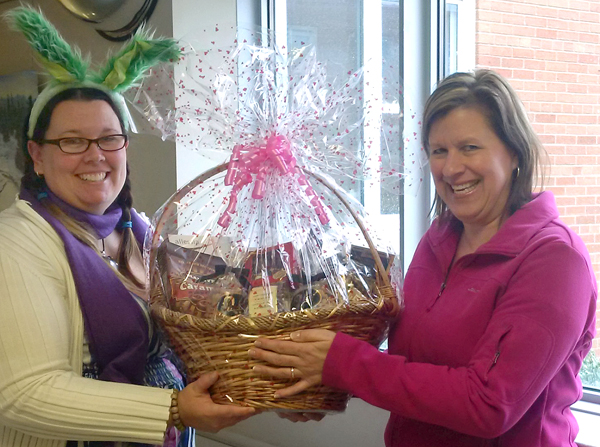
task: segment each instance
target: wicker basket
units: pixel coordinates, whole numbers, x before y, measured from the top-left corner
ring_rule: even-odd
[[[378,346],[386,336],[390,320],[395,317],[399,309],[398,301],[377,251],[360,218],[343,195],[325,179],[313,173],[308,173],[332,191],[349,210],[363,233],[371,251],[376,267],[377,300],[354,301],[333,307],[304,310],[257,317],[238,316],[207,319],[169,309],[166,296],[155,265],[158,248],[161,242],[160,236],[167,219],[176,208],[176,203],[196,187],[215,175],[227,169],[226,162],[202,174],[181,189],[170,198],[158,219],[150,250],[151,294],[151,307],[153,316],[166,333],[173,348],[187,367],[188,381],[193,381],[205,372],[218,371],[221,377],[210,390],[213,399],[216,403],[245,405],[263,409],[310,411],[344,411],[350,396],[346,393],[323,386],[315,387],[293,397],[275,400],[273,396],[276,390],[289,386],[295,380],[265,379],[256,376],[251,369],[262,361],[249,358],[248,352],[257,336],[286,339],[292,331],[300,329],[320,328],[343,332]]]

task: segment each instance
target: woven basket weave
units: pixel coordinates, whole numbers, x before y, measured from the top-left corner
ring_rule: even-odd
[[[156,254],[161,241],[160,236],[168,218],[176,210],[177,202],[196,187],[227,168],[227,162],[202,174],[174,194],[167,203],[157,221],[150,250],[151,298],[152,315],[166,333],[172,346],[187,368],[188,381],[193,381],[205,372],[218,371],[220,378],[210,390],[212,398],[216,403],[245,405],[263,409],[310,411],[344,411],[350,396],[346,393],[323,386],[313,387],[300,394],[284,399],[273,399],[274,392],[291,384],[296,381],[278,379],[266,380],[257,376],[251,369],[263,361],[248,358],[248,352],[257,336],[286,339],[292,331],[300,329],[319,328],[343,332],[377,346],[382,342],[386,335],[390,320],[396,316],[399,309],[398,300],[374,245],[360,218],[343,195],[325,179],[313,173],[309,174],[332,191],[349,210],[363,233],[375,261],[377,298],[373,300],[353,301],[326,308],[311,309],[257,317],[238,316],[207,319],[171,310],[156,267]]]

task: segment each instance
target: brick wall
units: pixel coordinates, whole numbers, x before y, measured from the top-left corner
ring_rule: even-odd
[[[596,277],[600,280],[600,41],[600,0],[477,0],[476,37],[476,62],[478,67],[492,68],[507,77],[524,102],[534,126],[547,150],[551,167],[546,182],[546,188],[554,192],[562,219],[583,238],[590,253]],[[592,344],[596,352],[600,356],[600,336]],[[598,331],[600,335],[600,310]]]

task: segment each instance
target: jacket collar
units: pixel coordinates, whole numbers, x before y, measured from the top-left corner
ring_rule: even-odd
[[[553,193],[549,191],[533,194],[532,200],[524,205],[505,221],[499,230],[489,241],[478,248],[474,254],[497,254],[507,256],[515,256],[522,251],[530,239],[542,228],[559,217]],[[454,216],[450,221],[439,224],[436,219],[426,236],[442,265],[448,265],[454,254],[462,229],[462,224]]]

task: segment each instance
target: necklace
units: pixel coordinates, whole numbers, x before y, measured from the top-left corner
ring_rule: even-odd
[[[116,269],[118,269],[119,266],[117,262],[110,256],[106,253],[105,244],[105,240],[103,237],[101,240],[102,245],[101,256],[108,262],[110,266]]]

